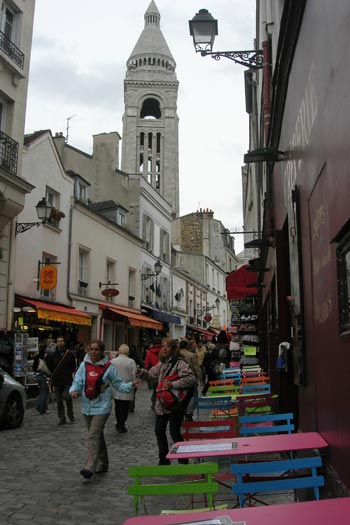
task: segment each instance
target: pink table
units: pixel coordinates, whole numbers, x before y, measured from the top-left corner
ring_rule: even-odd
[[[228,516],[234,522],[243,521],[248,525],[328,525],[332,523],[339,525],[348,525],[350,513],[350,498],[337,498],[299,503],[254,507],[239,509],[227,509],[227,510],[196,513],[187,513],[174,515],[141,516],[128,519],[124,522],[124,525],[164,525],[190,523],[202,520],[214,520],[215,517]]]
[[[167,459],[196,458],[202,458],[220,456],[232,456],[250,454],[259,454],[290,451],[325,448],[328,444],[319,433],[314,432],[299,433],[241,437],[227,439],[196,440],[175,443],[167,455]]]

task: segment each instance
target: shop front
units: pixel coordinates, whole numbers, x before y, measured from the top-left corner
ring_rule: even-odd
[[[56,338],[60,335],[64,336],[68,348],[73,350],[78,342],[88,342],[90,338],[92,320],[92,316],[75,308],[48,302],[40,301],[16,295],[15,302],[15,324],[13,334],[13,346],[12,365],[13,375],[20,380],[27,386],[35,384],[32,366],[34,357],[38,351],[40,343],[46,343],[48,351],[55,349]]]
[[[144,315],[137,310],[117,305],[113,305],[99,304],[100,314],[99,337],[103,339],[106,345],[107,351],[116,351],[121,344],[125,343],[130,346],[133,345],[141,349],[146,344],[152,341],[155,336],[164,336],[164,327],[162,323]]]

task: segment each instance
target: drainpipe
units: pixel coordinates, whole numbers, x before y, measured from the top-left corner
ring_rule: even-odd
[[[270,74],[271,60],[270,45],[268,40],[262,42],[264,63],[263,68],[263,74],[264,96],[264,104],[263,108],[264,122],[264,146],[267,146],[267,142],[269,130],[271,109],[270,92],[271,87],[270,82]]]

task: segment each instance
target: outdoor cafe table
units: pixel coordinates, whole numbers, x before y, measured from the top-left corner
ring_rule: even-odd
[[[337,525],[348,525],[350,513],[350,498],[345,498],[329,499],[287,504],[255,507],[250,507],[238,509],[230,509],[218,511],[187,513],[172,515],[157,515],[141,516],[127,519],[123,525],[181,525],[185,524],[208,525],[221,525],[225,522],[219,518],[227,515],[233,523],[242,522],[246,525],[329,525],[334,522]]]
[[[173,445],[170,451],[166,456],[168,459],[203,458],[219,456],[231,456],[251,454],[262,454],[303,450],[325,448],[328,444],[319,433],[315,432],[297,432],[299,433],[241,437],[220,439],[196,440],[188,442],[178,442]]]

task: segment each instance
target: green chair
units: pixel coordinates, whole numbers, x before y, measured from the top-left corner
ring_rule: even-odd
[[[128,470],[128,475],[133,478],[133,484],[128,485],[128,494],[134,496],[134,501],[135,515],[138,515],[140,498],[143,504],[145,514],[147,514],[145,499],[146,496],[178,495],[191,495],[191,509],[186,509],[181,512],[187,512],[193,510],[193,494],[200,494],[204,496],[205,505],[209,508],[194,509],[195,511],[214,510],[214,494],[219,493],[219,485],[214,479],[214,475],[218,473],[218,463],[198,463],[198,464],[159,466],[130,466]],[[162,484],[159,480],[154,478],[180,478],[188,477],[185,479],[168,479]],[[153,478],[155,483],[144,483],[143,478]],[[169,510],[165,513],[174,513],[179,511],[171,511]]]

